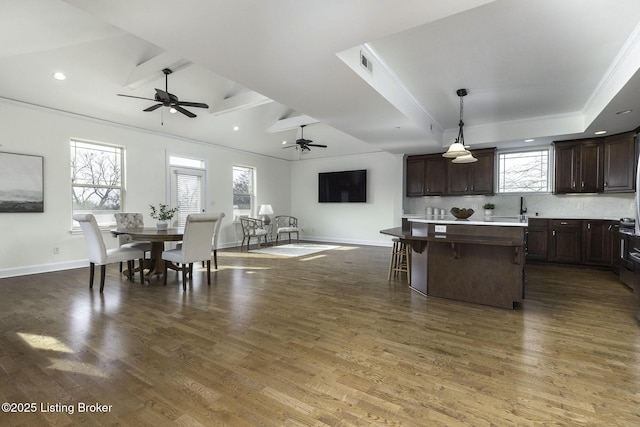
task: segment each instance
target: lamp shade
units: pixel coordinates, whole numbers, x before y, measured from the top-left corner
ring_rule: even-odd
[[[258,214],[261,215],[270,215],[274,213],[273,209],[271,205],[261,205]]]
[[[472,163],[477,161],[477,157],[476,159],[472,154],[473,153],[468,153],[470,154],[459,156],[457,157],[452,160],[452,163]]]
[[[447,151],[441,155],[446,158],[457,158],[461,156],[469,155],[470,151],[466,150],[463,144],[459,143],[456,139],[456,142],[452,143]]]

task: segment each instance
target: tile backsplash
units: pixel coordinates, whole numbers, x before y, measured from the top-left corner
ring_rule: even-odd
[[[618,219],[622,217],[634,217],[635,205],[635,195],[631,193],[612,194],[560,195],[544,194],[526,195],[522,196],[527,213],[531,217],[552,218],[567,218]],[[451,207],[472,208],[479,213],[483,212],[483,206],[486,202],[495,204],[494,216],[518,216],[520,208],[520,195],[496,195],[494,196],[428,197],[404,198],[404,214],[425,214],[428,207],[444,209],[448,212]]]

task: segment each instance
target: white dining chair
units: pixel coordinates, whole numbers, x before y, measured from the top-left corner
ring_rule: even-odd
[[[207,275],[207,283],[210,284],[211,270],[211,261],[212,243],[215,229],[217,223],[220,219],[220,214],[191,214],[187,216],[182,243],[179,248],[168,250],[162,252],[162,258],[164,262],[164,284],[167,285],[167,278],[168,262],[179,264],[182,272],[183,291],[186,291],[187,273],[192,271],[194,262],[201,261],[206,261]]]
[[[221,226],[222,220],[225,216],[224,212],[220,212],[218,220],[216,222],[212,243],[212,248],[214,264],[214,268],[217,270],[218,269],[217,254],[217,248],[218,244],[219,232]]]
[[[144,283],[143,266],[144,251],[134,248],[124,248],[106,249],[103,237],[96,220],[92,214],[74,214],[73,219],[79,223],[88,247],[90,266],[90,278],[89,287],[93,288],[95,265],[101,265],[100,289],[100,293],[103,293],[107,263],[108,264],[127,261],[129,265],[128,274],[129,280],[132,280],[134,267],[133,260],[138,259],[140,263],[140,277],[141,283]]]

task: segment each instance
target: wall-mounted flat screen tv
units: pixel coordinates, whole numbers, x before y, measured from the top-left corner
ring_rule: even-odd
[[[352,170],[350,171],[328,172],[319,173],[319,177],[318,181],[319,185],[318,200],[321,203],[343,203],[358,202],[363,203],[367,201],[367,170]]]

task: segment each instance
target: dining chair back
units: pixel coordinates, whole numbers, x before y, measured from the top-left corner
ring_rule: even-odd
[[[142,213],[117,212],[119,213],[113,213],[116,220],[116,227],[119,229],[140,229],[144,228],[144,218]],[[134,241],[130,234],[119,234],[118,237],[120,247],[128,247],[142,250],[146,253],[151,251],[151,242],[147,241]],[[122,271],[122,263],[120,263],[120,271]]]
[[[225,216],[224,212],[220,212],[218,220],[216,222],[212,243],[211,249],[213,253],[214,264],[214,268],[217,269],[218,267],[217,256],[218,238],[219,240],[220,230],[222,220]]]
[[[179,264],[182,271],[183,286],[183,290],[186,291],[186,287],[187,271],[192,272],[194,262],[199,261],[206,261],[207,267],[207,283],[210,284],[210,267],[211,261],[212,243],[217,222],[220,220],[220,214],[188,214],[184,230],[183,240],[180,248],[164,251],[162,253],[162,258],[164,261],[164,280],[165,286],[167,281],[167,261]]]
[[[93,288],[94,272],[95,265],[101,265],[100,292],[103,292],[105,277],[105,268],[107,264],[119,262],[127,261],[129,265],[128,273],[130,281],[132,279],[133,265],[132,261],[136,259],[140,260],[140,275],[141,283],[144,283],[143,272],[143,263],[144,253],[142,250],[133,248],[126,248],[107,249],[100,229],[95,218],[92,214],[74,214],[73,219],[79,223],[88,247],[90,267],[90,288]]]

